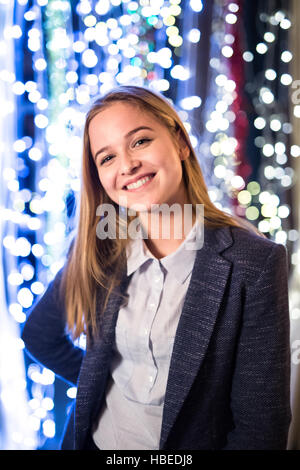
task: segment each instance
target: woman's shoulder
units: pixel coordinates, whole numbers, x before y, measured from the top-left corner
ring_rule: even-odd
[[[285,246],[260,235],[253,231],[231,226],[229,228],[232,238],[232,244],[223,255],[240,266],[245,273],[248,280],[258,278],[263,271],[266,271],[278,269],[287,270],[287,251]]]
[[[233,243],[232,246],[236,248],[245,252],[265,253],[268,254],[272,251],[281,251],[283,252],[287,250],[284,245],[280,244],[253,230],[240,227],[230,226],[229,228],[232,238]]]

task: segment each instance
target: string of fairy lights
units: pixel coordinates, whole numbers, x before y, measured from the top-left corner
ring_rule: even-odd
[[[281,48],[279,69],[268,65],[250,95],[256,114],[254,126],[260,133],[254,143],[261,156],[261,174],[249,182],[239,174],[236,154],[238,143],[234,130],[236,116],[233,106],[237,98],[236,83],[230,76],[231,59],[234,55],[235,28],[230,28],[241,20],[239,1],[214,0],[209,69],[212,78],[205,106],[203,135],[198,136],[189,122],[189,113],[203,105],[203,97],[187,93],[178,100],[172,93],[172,84],[190,83],[192,64],[186,64],[180,52],[187,41],[201,49],[201,31],[196,27],[182,28],[184,14],[201,15],[206,7],[206,1],[156,0],[82,0],[74,3],[69,0],[0,0],[1,4],[13,6],[15,14],[12,24],[6,24],[4,38],[14,41],[17,58],[14,71],[3,68],[0,72],[0,87],[9,87],[17,106],[7,105],[18,121],[17,134],[11,143],[15,156],[15,165],[4,167],[2,176],[10,203],[1,209],[6,228],[2,242],[5,257],[17,259],[18,269],[7,273],[8,313],[21,328],[26,319],[27,311],[65,261],[65,254],[75,224],[74,210],[80,189],[80,167],[83,125],[87,108],[95,97],[115,86],[128,83],[149,87],[168,96],[177,107],[190,134],[193,145],[209,170],[207,176],[210,197],[218,207],[231,211],[232,200],[236,199],[235,211],[258,225],[259,229],[281,243],[297,240],[298,233],[287,225],[291,209],[284,199],[285,191],[293,185],[294,177],[288,157],[297,158],[300,154],[299,146],[289,147],[289,138],[292,128],[285,110],[278,108],[278,87],[286,91],[293,80],[286,67],[293,58],[286,41],[279,41],[278,31],[287,32],[291,24],[287,11],[261,12],[260,21],[265,30],[262,41],[254,49],[241,52],[244,65],[252,64],[256,56],[272,57],[272,47]],[[58,434],[55,417],[55,375],[41,365],[29,362],[27,368],[30,417],[28,424],[36,434],[39,448]],[[76,396],[76,387],[66,387],[65,393],[70,401]],[[5,46],[0,41],[0,54],[5,54]],[[18,433],[18,443],[27,438]],[[12,235],[11,226],[17,227],[16,235]]]

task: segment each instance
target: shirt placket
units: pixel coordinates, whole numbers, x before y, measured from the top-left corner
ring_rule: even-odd
[[[158,372],[156,362],[154,359],[153,352],[151,346],[152,328],[154,320],[158,310],[164,283],[164,276],[158,260],[153,260],[150,272],[149,271],[150,277],[149,281],[151,284],[151,290],[150,301],[148,302],[147,309],[144,316],[145,320],[143,327],[144,347],[147,359],[147,365],[145,368],[145,372],[146,376],[144,381],[145,385],[145,400],[149,400],[149,396],[153,390]]]

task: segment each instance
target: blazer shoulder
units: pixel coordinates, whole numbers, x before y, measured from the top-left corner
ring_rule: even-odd
[[[287,251],[284,245],[275,242],[266,237],[261,236],[253,231],[244,229],[240,227],[231,226],[230,229],[233,241],[233,247],[240,249],[246,252],[252,252],[258,250],[259,252],[266,251],[268,255],[272,251],[276,250],[281,251]]]
[[[238,227],[230,227],[232,238],[232,244],[223,255],[241,267],[245,272],[247,279],[255,281],[259,276],[263,270],[267,269],[268,266],[274,267],[278,266],[285,267],[287,266],[287,251],[284,245],[277,243],[254,232]]]

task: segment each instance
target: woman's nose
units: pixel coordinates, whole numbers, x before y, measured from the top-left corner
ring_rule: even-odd
[[[126,154],[124,153],[121,160],[121,174],[131,174],[135,169],[140,167],[140,161],[135,158],[131,156],[127,153]]]

